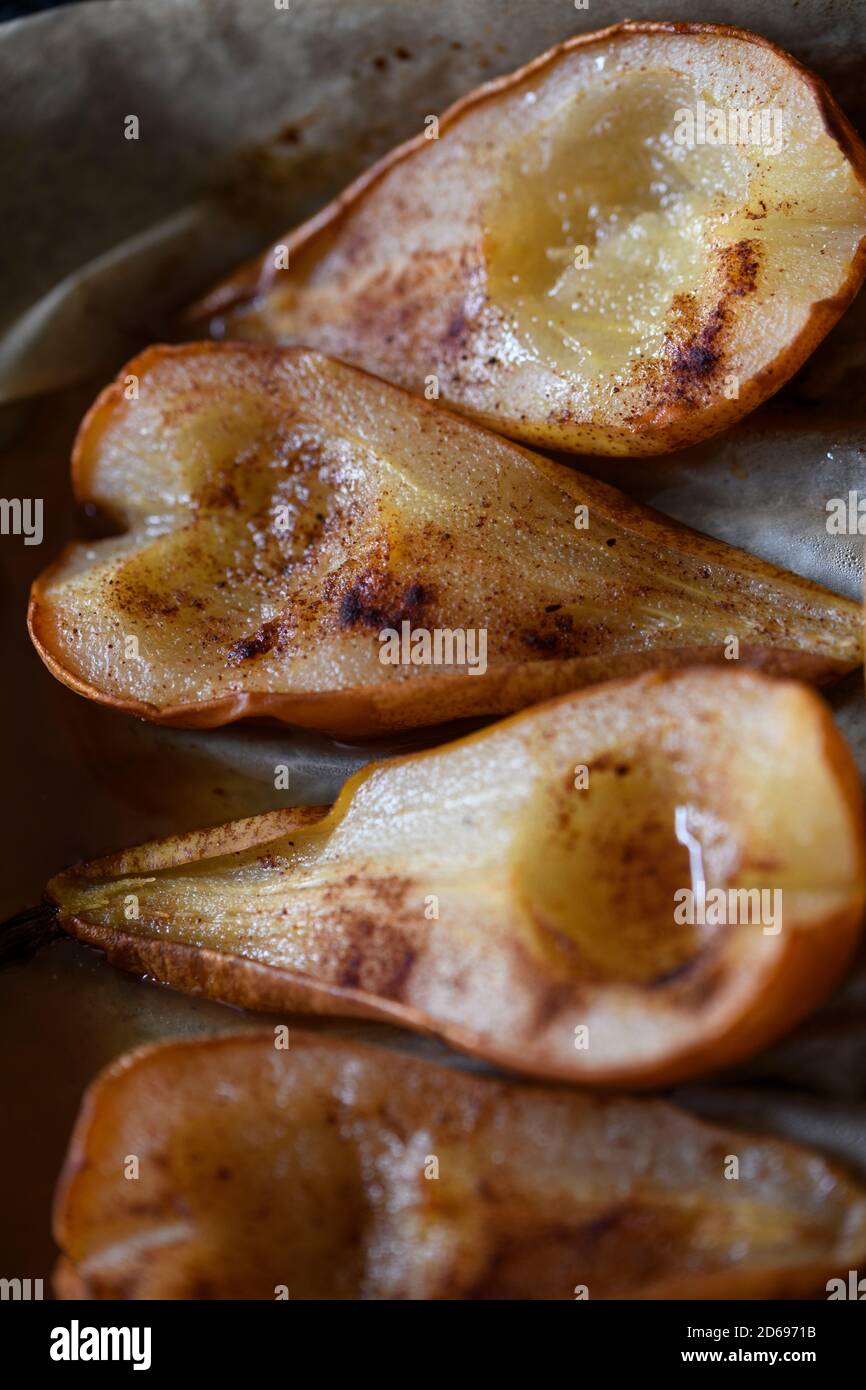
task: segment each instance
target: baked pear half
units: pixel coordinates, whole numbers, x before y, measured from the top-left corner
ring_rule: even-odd
[[[103,1072],[85,1096],[55,1200],[55,1236],[63,1253],[54,1280],[61,1299],[437,1299],[718,1298],[825,1295],[829,1278],[844,1277],[866,1257],[866,1193],[830,1161],[794,1144],[708,1125],[659,1100],[605,1099],[484,1078],[380,1049],[279,1030],[159,1043],[126,1055]],[[130,1153],[138,1159],[137,1181],[126,1180]]]
[[[314,346],[418,392],[438,391],[453,407],[515,438],[569,452],[651,456],[705,439],[753,409],[791,376],[842,313],[862,282],[866,265],[866,151],[823,83],[775,45],[742,30],[714,25],[629,22],[566,41],[513,74],[484,85],[371,169],[321,212],[217,288],[190,315],[217,336]]]
[[[669,521],[614,491],[356,370],[304,350],[206,344],[151,349],[129,364],[86,416],[75,447],[73,469],[77,499],[101,513],[117,534],[98,541],[74,544],[35,582],[29,628],[42,658],[60,680],[92,699],[162,723],[210,727],[248,716],[267,716],[352,737],[477,715],[502,714],[569,689],[652,667],[740,660],[820,683],[861,662],[860,605]]]
[[[123,967],[179,988],[250,1008],[373,1017],[438,1035],[457,1048],[517,1072],[590,1084],[650,1087],[701,1075],[748,1056],[802,1018],[825,996],[850,959],[860,934],[864,902],[864,827],[861,791],[853,762],[823,703],[809,687],[752,673],[699,670],[667,676],[656,673],[561,698],[443,747],[367,766],[349,780],[332,808],[288,810],[145,846],[64,872],[47,886],[61,926]]]

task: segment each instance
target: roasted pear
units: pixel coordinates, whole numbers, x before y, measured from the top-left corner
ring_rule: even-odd
[[[122,966],[192,992],[259,1009],[369,1016],[438,1034],[459,1048],[519,1072],[589,1083],[650,1086],[694,1076],[747,1056],[807,1014],[836,981],[858,942],[864,902],[864,824],[858,774],[824,704],[808,687],[751,673],[702,670],[666,676],[657,673],[558,699],[444,747],[366,767],[349,780],[331,810],[288,811],[156,843],[65,872],[47,886],[61,926]]]
[[[122,1058],[101,1075],[85,1097],[55,1201],[55,1235],[63,1254],[55,1280],[60,1297],[110,1299],[507,1299],[776,1297],[815,1294],[866,1258],[866,1193],[823,1157],[791,1144],[710,1126],[659,1100],[601,1099],[484,1078],[370,1047],[319,1039],[293,1030],[278,1048],[273,1032],[227,1035],[148,1046]],[[138,1158],[138,1181],[124,1176],[130,1153]]]
[[[219,287],[191,313],[216,336],[314,346],[418,392],[435,389],[456,408],[520,440],[583,453],[649,455],[692,444],[730,425],[779,388],[804,361],[853,298],[866,270],[866,151],[822,82],[779,48],[747,31],[713,25],[630,22],[564,42],[514,74],[484,85],[374,167],[324,210]]]
[[[236,345],[200,344],[145,352],[100,397],[82,426],[73,457],[78,500],[106,515],[120,534],[98,542],[74,544],[34,585],[29,622],[36,646],[55,675],[89,697],[160,722],[206,726],[261,714],[350,736],[512,710],[578,686],[652,667],[740,658],[747,663],[820,681],[856,666],[861,654],[860,605],[660,517],[602,484],[534,455],[386,384],[311,352]]]

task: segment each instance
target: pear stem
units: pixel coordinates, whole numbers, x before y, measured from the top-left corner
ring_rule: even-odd
[[[25,909],[0,923],[0,967],[33,954],[59,933],[56,905],[44,900],[39,904]]]

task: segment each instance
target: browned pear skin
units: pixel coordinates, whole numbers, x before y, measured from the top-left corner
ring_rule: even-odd
[[[699,670],[671,675],[653,674],[560,698],[443,747],[367,766],[348,781],[333,807],[288,810],[144,846],[67,871],[47,886],[63,929],[104,951],[113,963],[181,989],[254,1009],[377,1018],[441,1037],[460,1050],[520,1073],[593,1085],[649,1088],[700,1076],[743,1059],[788,1031],[825,997],[850,961],[860,937],[866,888],[862,794],[856,769],[824,703],[808,687],[747,672]],[[701,877],[708,890],[727,889],[724,914],[677,912]]]
[[[81,426],[72,462],[76,497],[113,523],[117,536],[73,545],[34,582],[29,627],[40,656],[61,681],[93,700],[160,723],[206,728],[246,717],[270,717],[352,738],[465,717],[504,714],[571,689],[657,667],[740,663],[821,683],[850,670],[862,660],[860,605],[678,524],[611,489],[353,368],[304,350],[205,343],[146,351],[101,395]],[[385,662],[384,640],[402,639],[403,631],[450,643],[429,660]],[[137,398],[129,399],[128,380],[138,382]]]
[[[823,82],[775,44],[742,29],[704,24],[631,21],[563,42],[519,70],[486,84],[444,113],[437,126],[395,149],[320,212],[212,291],[188,316],[216,336],[312,346],[423,394],[432,384],[455,409],[525,442],[567,451],[605,455],[652,455],[694,444],[733,424],[787,382],[845,310],[866,274],[866,150]],[[724,127],[679,143],[683,113],[697,114]]]
[[[288,1048],[276,1049],[273,1031],[159,1043],[126,1055],[103,1072],[85,1096],[56,1195],[54,1229],[62,1254],[55,1281],[60,1298],[85,1299],[537,1299],[612,1298],[765,1298],[825,1296],[827,1281],[861,1265],[866,1253],[866,1193],[832,1162],[795,1144],[709,1125],[662,1101],[594,1097],[478,1076],[383,1050],[309,1035],[292,1028]],[[123,1177],[130,1152],[139,1158],[139,1181]],[[738,1156],[738,1181],[728,1181],[730,1155]]]

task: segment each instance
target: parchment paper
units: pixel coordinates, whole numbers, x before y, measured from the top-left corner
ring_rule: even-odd
[[[2,915],[36,901],[47,878],[64,864],[149,838],[293,803],[330,801],[349,772],[375,754],[441,741],[452,729],[356,748],[271,725],[205,733],[162,730],[92,706],[53,681],[32,651],[23,626],[28,583],[77,528],[68,483],[68,452],[76,424],[98,389],[132,351],[174,335],[175,312],[215,278],[320,205],[370,162],[476,84],[524,62],[557,40],[626,17],[611,0],[591,0],[587,10],[559,0],[292,0],[285,11],[269,0],[98,0],[0,27],[0,428],[3,495],[45,499],[45,534],[39,547],[0,537],[5,678],[0,688],[4,754]],[[862,591],[862,540],[826,534],[826,501],[866,487],[866,311],[862,297],[792,385],[732,433],[661,461],[579,463],[672,515],[854,597]],[[96,953],[65,940],[0,973],[0,1183],[5,1193],[0,1265],[5,1273],[47,1279],[54,1256],[49,1227],[51,1193],[82,1090],[101,1065],[140,1040],[248,1025],[251,1016],[137,981],[107,967]],[[795,1136],[846,1159],[866,1176],[866,962],[862,961],[833,1000],[792,1037],[723,1080],[682,1090],[680,1100],[707,1115]],[[741,23],[781,43],[827,78],[852,119],[866,129],[866,6],[853,0],[728,0],[699,11],[695,4],[629,2],[628,16]],[[468,1066],[443,1046],[384,1026],[296,1021]],[[866,775],[866,705],[859,674],[832,695],[838,718]],[[289,763],[291,792],[274,791],[273,766]],[[139,140],[123,137],[129,115],[138,117]]]

